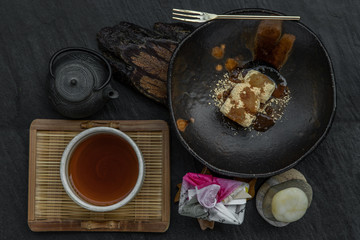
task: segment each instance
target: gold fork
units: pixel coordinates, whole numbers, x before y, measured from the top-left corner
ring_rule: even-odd
[[[176,15],[172,17],[172,18],[177,20],[189,22],[194,22],[201,23],[209,21],[216,19],[241,19],[262,20],[268,19],[273,20],[300,20],[300,16],[283,16],[261,15],[218,15],[210,13],[203,12],[190,10],[178,9],[173,9],[173,15]],[[183,18],[177,17],[175,16],[180,16]]]

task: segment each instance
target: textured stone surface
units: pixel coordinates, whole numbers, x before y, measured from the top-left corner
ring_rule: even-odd
[[[311,1],[246,0],[210,1],[119,1],[115,0],[101,1],[90,0],[78,1],[44,1],[14,0],[0,2],[0,157],[0,204],[1,208],[0,229],[0,239],[173,239],[350,239],[357,239],[360,235],[360,99],[359,69],[360,39],[360,1],[315,0]],[[178,215],[177,204],[171,203],[171,223],[168,231],[163,234],[131,233],[32,233],[27,226],[27,202],[29,126],[34,118],[62,118],[49,104],[44,86],[47,79],[48,63],[51,55],[60,48],[71,46],[80,46],[97,49],[96,34],[102,27],[112,26],[121,21],[128,21],[150,29],[155,22],[171,22],[171,8],[193,9],[219,13],[234,9],[254,7],[264,8],[302,17],[302,21],[320,37],[328,51],[333,63],[337,84],[338,110],[331,130],[319,147],[295,167],[304,174],[313,189],[314,197],[311,206],[304,217],[297,222],[280,229],[274,227],[265,222],[257,212],[253,200],[248,203],[244,223],[240,226],[235,226],[216,224],[214,230],[202,231],[196,220]],[[113,85],[120,94],[120,98],[108,104],[105,109],[92,117],[92,119],[162,119],[169,122],[169,115],[167,109],[116,81]],[[202,167],[182,146],[176,137],[174,127],[171,125],[171,199],[176,195],[176,185],[185,173],[192,171],[200,172]],[[260,178],[257,188],[265,180]]]

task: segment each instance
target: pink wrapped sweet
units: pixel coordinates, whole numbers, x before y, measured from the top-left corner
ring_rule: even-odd
[[[246,202],[246,198],[252,197],[247,192],[249,187],[248,183],[232,180],[214,177],[210,175],[191,173],[187,173],[183,178],[179,204],[179,213],[182,215],[197,218],[201,218],[205,220],[213,221],[230,224],[241,224],[243,221]]]

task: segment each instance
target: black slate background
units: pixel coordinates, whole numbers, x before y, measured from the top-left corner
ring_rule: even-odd
[[[360,74],[360,2],[344,0],[340,1],[305,0],[291,1],[270,0],[204,1],[141,1],[99,0],[77,1],[65,0],[59,1],[1,0],[0,5],[0,210],[0,239],[172,239],[360,239],[360,104],[360,87],[358,83]],[[96,32],[104,26],[111,26],[121,21],[128,21],[149,28],[157,21],[171,22],[171,8],[195,9],[218,13],[240,8],[264,8],[302,17],[301,21],[318,35],[326,47],[333,62],[337,85],[337,111],[332,128],[320,146],[295,168],[306,176],[314,191],[314,197],[311,207],[302,219],[284,228],[275,228],[266,223],[258,214],[255,207],[255,200],[247,203],[245,222],[240,226],[216,224],[214,230],[201,231],[196,220],[177,215],[177,204],[171,203],[171,223],[167,232],[162,234],[146,233],[81,233],[77,232],[65,233],[32,233],[27,225],[27,205],[29,128],[31,121],[37,118],[63,119],[50,107],[45,89],[49,58],[58,49],[71,46],[79,46],[97,49]],[[120,94],[120,98],[108,104],[105,109],[92,117],[92,119],[162,119],[169,122],[169,115],[167,109],[116,81],[113,85]],[[171,196],[172,200],[177,190],[176,185],[187,171],[201,171],[201,165],[181,146],[171,125]]]

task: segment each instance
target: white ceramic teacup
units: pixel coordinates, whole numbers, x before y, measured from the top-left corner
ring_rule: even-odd
[[[65,190],[70,198],[76,203],[80,206],[89,210],[99,212],[103,212],[110,211],[114,210],[123,206],[132,200],[136,195],[141,188],[144,179],[145,173],[145,166],[144,162],[143,157],[138,147],[134,141],[127,135],[119,130],[113,128],[105,127],[96,127],[85,130],[74,137],[66,147],[62,156],[60,168],[60,174],[62,183]],[[69,175],[69,165],[72,155],[79,144],[93,136],[98,134],[110,134],[120,138],[128,143],[135,152],[138,163],[138,172],[137,179],[135,185],[129,193],[121,200],[111,205],[103,206],[95,205],[90,203],[82,198],[77,192],[74,188],[71,182]]]

